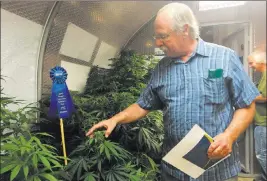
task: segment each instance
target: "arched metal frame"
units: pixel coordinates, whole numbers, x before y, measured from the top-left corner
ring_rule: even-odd
[[[134,39],[137,35],[138,37],[138,33],[145,29],[153,20],[154,22],[154,20],[156,16],[157,15],[153,15],[150,19],[151,20],[149,20],[140,27],[132,36],[133,37],[128,38],[130,39],[128,40],[127,41],[122,47],[123,50],[125,47],[127,47],[127,45],[131,44],[131,43]]]
[[[37,71],[36,73],[37,77],[37,99],[38,101],[41,99],[42,91],[42,78],[43,62],[45,50],[46,44],[53,22],[54,19],[57,14],[61,4],[63,3],[59,1],[56,1],[51,9],[46,21],[46,23],[45,23],[42,35],[38,52]]]

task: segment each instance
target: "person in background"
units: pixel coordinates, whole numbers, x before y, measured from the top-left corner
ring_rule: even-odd
[[[96,124],[88,131],[86,135],[92,137],[95,130],[102,127],[106,128],[105,136],[108,137],[117,124],[128,123],[138,120],[146,115],[152,110],[162,110],[163,114],[164,128],[163,153],[167,154],[173,147],[179,143],[195,124],[197,124],[215,139],[212,143],[207,151],[207,155],[212,159],[219,159],[224,157],[231,153],[231,155],[215,166],[209,169],[202,175],[196,181],[237,181],[237,176],[241,169],[238,150],[238,146],[236,141],[240,134],[244,132],[253,120],[255,112],[255,105],[254,100],[259,94],[259,92],[244,70],[237,54],[231,49],[221,46],[203,41],[199,35],[199,27],[195,16],[190,8],[184,4],[180,3],[171,3],[160,9],[154,22],[154,37],[156,46],[163,50],[166,56],[158,63],[153,72],[149,82],[137,101],[121,112],[106,120],[104,120]],[[167,163],[162,160],[161,169],[161,177],[163,181],[184,181],[195,180],[186,174]]]
[[[266,109],[267,107],[267,102],[266,81],[266,48],[262,48],[257,50],[250,54],[248,58],[249,66],[258,72],[261,72],[261,78],[258,85],[258,90],[260,91],[260,95],[256,97],[255,102],[256,100],[256,112],[254,120],[255,120],[254,124],[255,124],[254,134],[255,144],[255,151],[256,157],[262,169],[261,179],[263,180],[267,180],[267,166],[266,168],[267,163],[267,159],[266,155],[267,149],[267,141],[266,143],[267,135],[266,131],[267,119]]]

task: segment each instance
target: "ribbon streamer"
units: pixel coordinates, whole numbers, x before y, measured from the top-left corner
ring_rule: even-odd
[[[57,66],[50,70],[50,78],[52,79],[53,83],[52,88],[52,92],[49,111],[48,116],[51,118],[59,117],[60,121],[60,125],[62,141],[63,150],[65,165],[67,165],[65,142],[64,132],[63,119],[63,118],[67,118],[75,111],[73,102],[71,97],[66,83],[67,75],[68,75],[65,69],[59,66]]]

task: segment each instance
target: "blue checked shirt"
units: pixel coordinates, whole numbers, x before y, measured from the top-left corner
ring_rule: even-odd
[[[243,68],[238,56],[234,51],[228,48],[203,41],[199,38],[196,50],[187,62],[177,59],[164,57],[158,64],[153,71],[150,81],[147,86],[138,99],[137,104],[144,109],[149,110],[163,110],[164,128],[165,137],[163,143],[163,151],[164,155],[169,151],[187,134],[194,124],[197,124],[213,137],[223,132],[228,126],[233,118],[234,110],[239,108],[243,108],[251,104],[254,99],[260,94]],[[168,164],[162,161],[162,170],[181,180],[216,181],[222,181],[237,175],[241,170],[237,143],[234,143],[231,156],[215,166],[209,169],[197,179],[192,178]],[[209,78],[208,73],[210,69],[223,69],[223,75],[218,78]]]

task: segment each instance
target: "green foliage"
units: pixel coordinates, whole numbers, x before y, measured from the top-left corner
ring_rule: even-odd
[[[61,139],[60,122],[58,118],[56,118],[52,119],[48,117],[48,113],[50,104],[50,99],[47,95],[41,100],[39,101],[40,105],[40,109],[42,110],[40,113],[40,121],[37,123],[35,123],[31,131],[35,133],[40,132],[45,132],[53,136],[53,138],[51,137],[44,137],[40,138],[42,142],[53,146],[56,148],[59,155],[63,155],[63,151],[62,146]],[[83,122],[83,118],[80,115],[80,113],[75,113],[69,118],[67,118],[63,120],[64,124],[64,133],[66,146],[66,150],[67,154],[71,153],[81,142],[84,139],[85,135],[82,126]],[[76,109],[80,109],[77,106]]]
[[[17,100],[15,98],[9,97],[3,93],[3,89],[1,89],[1,128],[1,167],[0,171],[1,179],[7,180],[26,181],[42,181],[46,180],[53,181],[57,181],[57,178],[63,178],[60,174],[64,170],[60,162],[61,158],[57,156],[54,147],[42,143],[39,138],[46,137],[52,137],[46,133],[40,133],[34,135],[30,133],[32,123],[36,121],[37,114],[39,110],[30,104],[23,107],[23,101]]]
[[[75,149],[70,156],[73,158],[71,162],[66,169],[68,173],[70,173],[72,180],[86,180],[90,177],[96,179],[101,178],[104,180],[112,181],[119,180],[116,178],[121,178],[125,180],[131,176],[135,177],[136,175],[126,166],[130,166],[130,163],[125,163],[131,159],[131,153],[124,149],[120,147],[118,143],[115,143],[105,139],[102,132],[96,132],[95,138],[86,140],[86,141]]]
[[[139,96],[140,92],[145,86],[150,76],[150,73],[157,63],[157,59],[155,59],[151,56],[138,55],[132,51],[122,51],[120,57],[116,58],[109,59],[113,62],[110,64],[111,68],[109,71],[101,69],[94,67],[90,72],[85,91],[84,95],[102,95],[106,93],[117,92],[129,92],[135,96]]]
[[[162,113],[159,111],[150,112],[147,116],[133,123],[118,125],[112,133],[109,138],[105,138],[102,129],[95,133],[95,137],[91,139],[85,137],[85,133],[95,124],[100,121],[107,119],[113,116],[135,102],[146,85],[150,77],[152,70],[157,62],[153,57],[138,55],[131,51],[123,51],[119,57],[111,59],[111,69],[102,69],[98,67],[93,67],[90,71],[84,93],[71,93],[75,104],[76,112],[71,118],[64,120],[66,143],[70,160],[66,168],[64,173],[69,176],[69,180],[76,181],[86,180],[93,181],[121,181],[137,181],[141,180],[150,181],[154,181],[158,180],[159,166],[161,159],[161,145],[163,138],[163,132]],[[42,109],[45,113],[41,114],[41,118],[40,130],[47,132],[55,137],[60,137],[60,132],[53,129],[59,130],[58,125],[59,120],[50,120],[46,115],[49,105],[49,101],[44,101]],[[51,140],[42,140],[51,143],[59,150],[61,149],[60,140]],[[75,144],[70,143],[75,142]]]
[[[7,97],[3,92],[3,88],[1,91],[1,97],[0,101],[1,107],[0,114],[1,112],[1,124],[0,128],[1,134],[1,138],[4,138],[9,136],[12,135],[16,136],[24,132],[29,130],[29,125],[35,121],[38,110],[34,107],[31,106],[31,104],[25,106],[21,108],[19,108],[15,110],[11,110],[10,107],[16,105],[20,106],[19,105],[23,103],[24,102],[11,97]]]
[[[158,111],[152,111],[147,116],[136,122],[128,124],[118,125],[112,133],[110,137],[111,141],[101,140],[100,145],[94,144],[86,146],[88,141],[83,141],[86,142],[73,151],[82,150],[90,155],[77,158],[73,153],[70,157],[80,159],[87,163],[91,163],[88,169],[94,173],[99,173],[98,178],[105,180],[109,179],[114,180],[129,180],[129,178],[147,180],[157,180],[158,167],[161,159],[161,145],[163,138],[162,112]],[[81,124],[84,131],[85,132],[96,123],[100,121],[111,117],[126,108],[137,100],[142,90],[150,78],[150,74],[157,62],[153,57],[138,55],[130,51],[124,51],[119,58],[112,58],[111,70],[106,70],[95,67],[90,72],[84,94],[72,96],[77,107],[78,113],[82,121]],[[122,148],[131,153],[131,160],[126,157],[119,161],[118,155],[123,156],[125,155],[116,149]],[[90,141],[99,143],[99,136],[102,132],[99,132],[98,137]],[[131,166],[132,171],[127,170],[127,164]],[[87,171],[80,169],[81,172],[79,176]],[[76,159],[75,163],[79,163]],[[83,155],[81,153],[76,155]]]
[[[14,137],[10,136],[1,141],[1,151],[5,153],[1,157],[1,165],[0,174],[7,173],[5,172],[10,172],[10,181],[15,180],[24,181],[22,180],[29,181],[41,180],[58,181],[53,175],[53,171],[59,170],[62,166],[59,161],[62,157],[57,156],[54,150],[55,148],[49,145],[43,144],[40,141],[38,137],[31,135],[30,133],[26,136],[22,136]],[[44,133],[43,136],[50,136]]]

